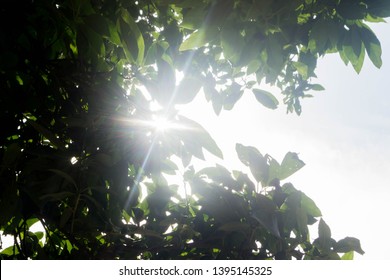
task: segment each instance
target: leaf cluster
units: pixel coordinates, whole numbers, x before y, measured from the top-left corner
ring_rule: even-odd
[[[311,83],[318,58],[328,53],[338,52],[345,63],[351,63],[357,72],[362,68],[365,52],[377,68],[381,65],[381,44],[365,22],[378,22],[390,14],[389,3],[383,0],[367,1],[332,0],[328,1],[302,0],[291,1],[213,0],[192,1],[182,0],[129,1],[91,0],[37,0],[33,1],[5,1],[0,10],[1,31],[0,58],[0,106],[3,124],[0,134],[0,231],[14,238],[14,244],[0,252],[2,259],[171,259],[180,258],[235,259],[292,259],[339,258],[339,253],[347,252],[344,258],[350,258],[353,251],[363,253],[357,240],[350,237],[337,242],[331,238],[326,222],[319,220],[319,238],[311,242],[308,227],[321,217],[321,213],[312,200],[288,183],[279,184],[302,167],[303,163],[295,153],[288,153],[281,163],[251,147],[237,145],[238,158],[251,170],[253,180],[243,172],[226,170],[223,166],[210,167],[196,172],[191,166],[192,157],[203,159],[205,151],[222,158],[222,152],[210,135],[201,125],[178,114],[175,106],[191,102],[201,91],[218,115],[222,109],[231,110],[245,92],[250,91],[261,104],[270,109],[278,108],[279,100],[261,87],[264,83],[279,86],[288,111],[301,113],[300,98],[308,97],[307,90],[323,90],[321,85]],[[161,115],[172,123],[172,132],[162,133],[152,125],[155,118]],[[183,178],[180,186],[168,182],[168,174]],[[42,231],[34,232],[31,227],[41,223]],[[185,196],[179,195],[178,188],[186,189]],[[185,171],[181,177],[179,162]]]

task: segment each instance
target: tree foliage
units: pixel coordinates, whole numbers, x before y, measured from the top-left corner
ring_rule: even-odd
[[[0,79],[1,92],[0,101],[3,123],[0,140],[0,228],[3,234],[14,236],[14,245],[1,251],[1,258],[34,259],[336,259],[353,257],[353,251],[363,253],[358,239],[349,237],[338,241],[333,239],[319,209],[311,199],[288,182],[280,183],[305,165],[295,153],[288,152],[281,163],[252,147],[236,144],[237,156],[250,171],[249,175],[239,171],[231,171],[219,165],[196,171],[191,162],[193,157],[204,159],[204,150],[222,159],[222,153],[208,132],[199,124],[178,114],[174,106],[189,103],[202,91],[217,115],[222,109],[231,110],[243,94],[252,94],[265,107],[275,109],[280,105],[277,98],[260,87],[266,83],[279,87],[288,112],[301,113],[300,99],[310,96],[307,91],[323,90],[321,85],[310,83],[315,74],[317,59],[329,53],[339,53],[342,60],[360,72],[366,54],[375,66],[381,67],[381,46],[366,22],[379,22],[390,15],[390,6],[387,0],[332,0],[322,1],[310,0],[278,1],[264,0],[206,0],[198,1],[176,0],[133,1],[121,0],[37,0],[33,1],[3,1],[1,8]],[[167,119],[171,129],[165,133],[152,125],[159,116]],[[318,239],[310,238],[309,226],[318,224]],[[167,175],[179,177],[180,187],[166,179]],[[30,228],[37,223],[42,223],[43,232],[35,232]],[[185,195],[179,195],[178,188],[185,188]]]

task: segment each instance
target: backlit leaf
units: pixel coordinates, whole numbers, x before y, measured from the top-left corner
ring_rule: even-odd
[[[347,59],[350,61],[354,68],[357,73],[359,73],[362,67],[364,59],[364,47],[362,41],[356,28],[351,28],[347,33],[346,31],[345,37],[343,41],[343,47],[342,51],[343,51]]]
[[[322,91],[326,89],[321,85],[319,84],[312,84],[311,86],[310,84],[310,89],[317,91]]]
[[[305,79],[308,77],[308,66],[305,64],[301,62],[297,61],[295,62],[293,62],[294,67],[295,67],[300,75]]]
[[[216,156],[220,158],[224,158],[222,152],[214,140],[210,135],[201,125],[194,121],[182,116],[178,116],[179,120],[179,124],[183,126],[184,127],[186,131],[184,132],[205,149]]]
[[[126,33],[121,35],[124,36],[132,36],[134,39],[138,49],[137,54],[135,57],[136,61],[138,64],[142,64],[144,56],[145,49],[145,45],[144,40],[142,34],[137,25],[137,24],[127,10],[123,9],[120,11],[122,12],[121,16],[125,23],[127,24],[131,31],[131,33],[127,32],[124,32]],[[132,43],[134,42],[130,42],[128,46],[130,48]]]
[[[176,94],[174,98],[174,103],[181,104],[185,104],[191,102],[195,97],[200,90],[201,86],[201,82],[197,78],[189,76],[186,76],[180,83],[176,90]]]
[[[280,171],[278,175],[278,179],[282,180],[290,176],[302,168],[305,164],[302,160],[299,159],[297,153],[289,152],[285,155],[285,156],[280,166]]]
[[[381,54],[382,54],[381,45],[379,41],[376,36],[368,26],[363,24],[363,27],[359,28],[359,32],[362,40],[366,49],[368,55],[373,64],[378,68],[382,67],[382,63]]]
[[[279,103],[279,102],[270,92],[263,90],[257,89],[253,89],[252,92],[254,93],[256,100],[266,107],[272,109],[276,109]]]
[[[216,35],[218,34],[218,30],[217,27],[204,27],[197,30],[197,31],[193,33],[180,45],[179,49],[180,51],[184,51],[188,50],[195,49],[202,47],[206,44],[215,39]]]
[[[249,146],[245,146],[241,144],[236,144],[236,151],[239,158],[245,165],[250,167],[251,172],[258,183],[259,182],[265,182],[268,180],[269,172],[269,167],[266,160],[262,155],[256,148]]]
[[[341,260],[353,260],[354,258],[354,251],[349,251],[351,252],[346,252],[341,258]]]
[[[312,199],[303,193],[301,193],[301,206],[306,212],[308,214],[314,217],[318,217],[322,216],[322,214],[320,210]]]
[[[241,87],[238,83],[234,82],[233,84],[226,89],[224,93],[228,95],[224,98],[224,102],[223,106],[225,110],[231,110],[239,99],[242,97],[243,93],[242,89],[241,91]]]

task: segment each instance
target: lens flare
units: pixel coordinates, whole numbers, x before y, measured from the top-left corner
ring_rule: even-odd
[[[155,116],[153,119],[153,121],[152,125],[156,130],[158,132],[163,132],[168,130],[173,127],[172,122],[167,119],[167,118],[159,116]]]

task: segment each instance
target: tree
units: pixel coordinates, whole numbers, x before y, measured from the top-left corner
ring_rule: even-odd
[[[239,171],[231,171],[219,165],[196,171],[190,162],[193,157],[203,159],[205,150],[222,159],[222,153],[208,132],[195,122],[177,114],[176,104],[190,103],[199,92],[203,92],[217,115],[222,109],[231,110],[244,92],[252,92],[261,104],[271,109],[278,108],[277,98],[260,88],[264,82],[279,87],[288,112],[301,113],[300,99],[309,97],[308,91],[323,89],[321,85],[311,83],[318,57],[337,52],[346,64],[351,63],[357,73],[361,70],[366,53],[375,66],[381,67],[381,50],[379,41],[366,22],[379,22],[390,15],[390,4],[384,0],[329,0],[325,1],[305,0],[284,1],[220,0],[187,1],[183,0],[128,1],[122,0],[37,0],[20,2],[6,1],[1,8],[1,43],[0,62],[1,108],[3,123],[1,133],[0,228],[3,234],[14,236],[14,245],[0,252],[3,259],[253,259],[329,259],[352,258],[354,252],[363,253],[358,239],[350,237],[335,241],[319,209],[311,199],[288,182],[280,183],[305,165],[295,153],[287,153],[281,163],[252,147],[237,144],[236,149],[239,159],[252,171],[249,175]],[[181,179],[186,193],[181,197],[177,191],[179,187],[166,179],[166,175],[173,175]],[[171,129],[165,133],[153,125],[158,117],[167,120]],[[309,225],[318,224],[318,238],[310,238]],[[33,232],[30,226],[41,222],[44,232]]]

